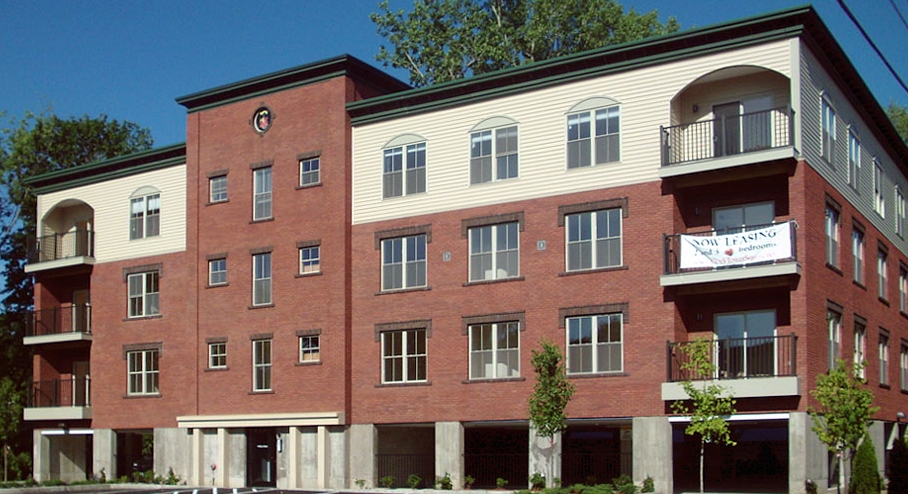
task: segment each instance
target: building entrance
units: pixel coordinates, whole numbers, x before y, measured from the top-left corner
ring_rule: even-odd
[[[247,486],[261,486],[276,487],[276,445],[277,431],[273,428],[252,428],[246,430],[247,446],[247,455],[246,482]]]

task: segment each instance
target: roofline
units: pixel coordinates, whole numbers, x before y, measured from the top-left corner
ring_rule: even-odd
[[[155,148],[130,154],[37,175],[24,180],[24,184],[34,189],[34,193],[39,194],[53,192],[79,186],[103,182],[109,180],[184,164],[186,160],[186,143],[180,143],[163,147]]]
[[[312,84],[337,77],[348,76],[358,77],[369,84],[384,91],[399,91],[412,88],[410,85],[348,54],[338,56],[270,73],[201,91],[176,98],[176,102],[185,107],[191,113],[304,85]]]

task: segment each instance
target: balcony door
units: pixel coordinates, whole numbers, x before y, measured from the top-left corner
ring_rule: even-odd
[[[76,333],[90,333],[90,305],[89,290],[77,290],[73,292],[72,301],[72,331]]]
[[[776,313],[774,309],[765,310],[717,314],[715,318],[715,337],[717,341],[716,363],[720,378],[731,379],[765,376],[772,376],[776,374]]]
[[[717,234],[724,234],[735,233],[765,226],[773,223],[775,219],[774,208],[774,202],[768,201],[713,209],[713,228]]]
[[[73,400],[72,402],[74,406],[90,406],[89,393],[89,386],[88,382],[89,376],[89,361],[78,361],[73,363]]]
[[[772,146],[771,120],[772,116],[772,97],[768,95],[762,95],[713,106],[714,130],[714,152],[716,157],[727,156],[769,148]]]

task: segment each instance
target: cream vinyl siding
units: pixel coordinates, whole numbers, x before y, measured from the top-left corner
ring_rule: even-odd
[[[557,86],[438,111],[356,126],[353,130],[353,224],[359,224],[418,215],[659,180],[660,154],[659,126],[671,124],[671,100],[691,82],[718,69],[744,64],[768,68],[789,77],[791,73],[791,41],[783,40],[755,47],[698,57]],[[620,103],[620,162],[568,170],[566,163],[566,116],[573,106],[589,97],[608,97]],[[515,179],[472,185],[469,180],[470,130],[484,120],[498,115],[518,122],[519,177]],[[410,196],[382,199],[382,149],[396,136],[416,132],[426,138],[427,174],[427,192]]]
[[[803,142],[801,152],[811,166],[828,181],[853,205],[904,254],[908,256],[908,242],[895,233],[896,210],[895,205],[895,185],[899,186],[904,195],[908,189],[908,180],[896,166],[892,157],[884,153],[882,146],[868,127],[806,46],[801,46],[801,83],[800,91],[801,107],[800,122]],[[828,163],[821,155],[821,98],[825,95],[836,112],[836,135],[834,163]],[[849,127],[854,131],[861,143],[861,165],[858,189],[854,189],[848,182],[848,139]],[[883,190],[886,206],[884,219],[874,210],[874,196],[873,179],[875,155],[884,172]]]
[[[38,232],[44,231],[41,221],[54,206],[66,200],[78,200],[90,205],[94,216],[92,228],[95,233],[94,250],[96,263],[102,263],[182,251],[186,250],[186,165],[180,165],[159,170],[41,195],[37,199],[38,219]],[[160,236],[129,240],[130,212],[130,196],[141,187],[152,187],[160,191],[161,201]]]

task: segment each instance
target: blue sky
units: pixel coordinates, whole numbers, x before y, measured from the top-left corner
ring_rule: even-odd
[[[177,97],[255,76],[346,53],[378,66],[373,58],[382,42],[368,16],[376,10],[377,0],[270,0],[257,2],[173,0],[144,1],[56,0],[5,1],[0,16],[0,110],[15,118],[49,108],[62,117],[105,114],[117,120],[128,120],[151,129],[157,146],[185,141],[185,109],[173,100]],[[673,14],[684,28],[699,27],[804,4],[800,1],[772,0],[753,1],[737,0],[626,0],[620,3],[641,12],[657,9],[663,20]],[[888,72],[834,0],[818,0],[814,5],[884,107],[892,100],[908,106],[908,95]],[[896,4],[908,16],[908,0],[845,0],[900,74],[908,80],[908,60],[902,48],[908,45],[908,30],[892,4]],[[392,0],[392,8],[410,8],[413,0]],[[390,73],[406,80],[406,74],[399,71]]]

